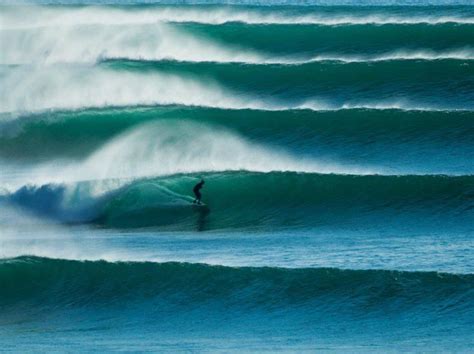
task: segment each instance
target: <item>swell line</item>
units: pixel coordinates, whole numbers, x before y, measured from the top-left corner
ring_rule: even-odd
[[[360,11],[351,11],[343,8],[338,11],[328,11],[323,8],[309,8],[309,13],[302,13],[295,9],[261,9],[241,6],[232,8],[215,6],[203,6],[195,8],[184,6],[171,7],[167,6],[150,6],[146,7],[132,6],[130,11],[124,8],[108,6],[90,6],[79,8],[66,9],[43,6],[34,7],[30,5],[29,8],[22,8],[8,7],[3,11],[1,18],[6,28],[14,29],[23,28],[37,28],[43,26],[63,26],[97,24],[105,25],[148,24],[159,22],[188,23],[195,23],[213,25],[221,25],[229,23],[238,23],[256,25],[278,24],[283,25],[311,25],[326,26],[359,25],[382,25],[391,24],[402,25],[425,24],[433,25],[448,24],[458,24],[469,25],[474,24],[474,18],[470,15],[469,8],[464,8],[465,12],[433,9],[431,14],[427,14],[422,11],[406,9],[404,15],[388,9],[383,13],[376,10]]]
[[[210,107],[226,109],[248,109],[272,111],[303,110],[325,111],[351,109],[392,109],[426,111],[455,111],[472,110],[467,99],[472,92],[465,90],[458,90],[461,100],[457,99],[452,103],[438,103],[431,93],[425,103],[423,96],[414,99],[404,98],[387,98],[394,93],[393,88],[386,87],[381,98],[376,99],[366,95],[359,97],[352,95],[350,100],[341,85],[341,97],[326,96],[312,97],[313,91],[306,92],[306,97],[299,94],[297,102],[292,102],[291,97],[271,95],[267,90],[249,94],[247,87],[244,92],[205,78],[183,76],[159,72],[139,72],[135,71],[121,72],[108,68],[81,66],[56,66],[40,68],[21,67],[9,70],[0,75],[1,111],[5,117],[1,120],[9,119],[5,114],[23,115],[29,112],[39,112],[49,110],[75,110],[87,108],[138,106],[151,105],[178,105],[200,107]],[[374,88],[370,88],[372,97],[376,93]],[[447,91],[447,87],[438,87],[443,92]]]

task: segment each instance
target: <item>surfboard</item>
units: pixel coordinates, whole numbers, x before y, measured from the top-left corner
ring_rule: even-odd
[[[208,205],[204,204],[205,203],[199,204],[192,203],[192,208],[196,210],[197,211],[206,213],[210,211]]]

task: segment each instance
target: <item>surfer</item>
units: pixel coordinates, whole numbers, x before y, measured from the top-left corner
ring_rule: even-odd
[[[201,181],[194,186],[193,191],[196,197],[193,203],[201,204],[201,195],[200,190],[203,186],[205,183],[205,182],[202,178]]]

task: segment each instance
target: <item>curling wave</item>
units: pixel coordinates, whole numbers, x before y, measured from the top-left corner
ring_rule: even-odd
[[[445,176],[371,176],[302,174],[291,172],[254,173],[248,172],[222,172],[196,175],[180,175],[157,178],[136,180],[132,182],[110,180],[63,185],[25,186],[11,194],[3,196],[4,201],[38,214],[63,222],[95,223],[110,227],[129,228],[158,226],[179,230],[204,230],[227,229],[308,228],[327,225],[342,227],[363,227],[367,230],[382,223],[386,230],[413,227],[418,230],[445,229],[472,232],[469,220],[473,217],[474,176],[451,177]],[[196,178],[204,175],[207,181],[205,197],[206,207],[193,207],[190,191]]]

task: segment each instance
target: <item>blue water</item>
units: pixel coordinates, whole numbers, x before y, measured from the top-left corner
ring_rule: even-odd
[[[3,0],[0,13],[0,350],[15,352],[87,352],[91,351],[178,352],[342,351],[355,352],[469,352],[474,345],[474,113],[474,7],[467,1],[339,2],[337,7],[327,2],[238,2],[238,7],[210,1],[174,3],[138,2],[45,1],[17,7]],[[203,177],[206,182],[202,191],[205,207],[192,206],[192,187]]]

